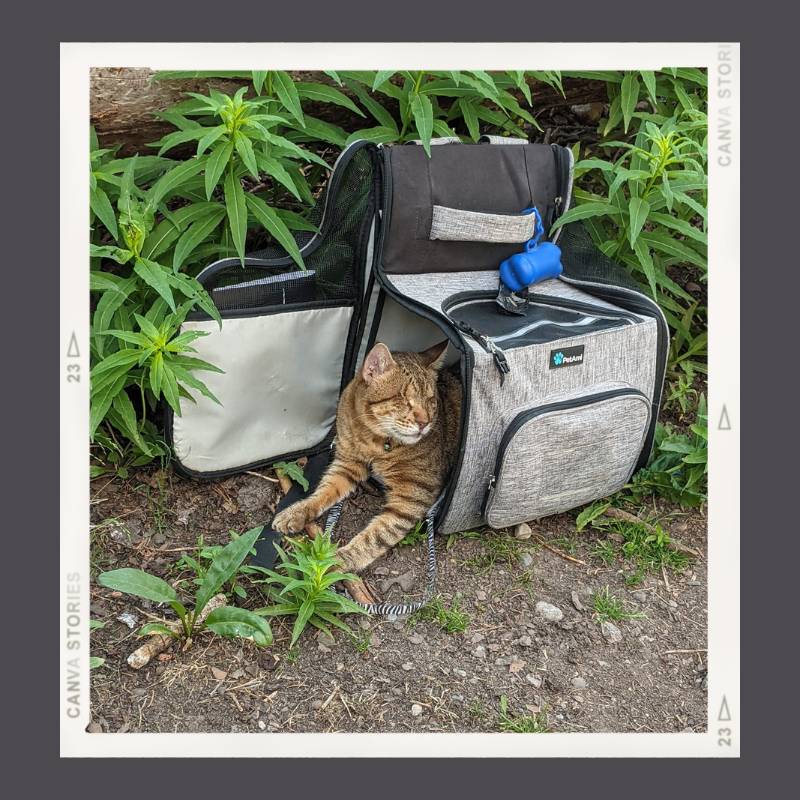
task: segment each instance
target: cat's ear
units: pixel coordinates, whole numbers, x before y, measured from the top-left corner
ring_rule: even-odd
[[[440,370],[444,364],[449,342],[447,339],[418,354],[423,362],[423,364],[436,371]]]
[[[369,352],[365,358],[362,368],[362,376],[367,383],[372,383],[375,378],[391,370],[396,364],[387,346],[382,343],[377,343]]]

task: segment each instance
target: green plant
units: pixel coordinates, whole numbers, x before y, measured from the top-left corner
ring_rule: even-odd
[[[703,369],[706,345],[705,310],[673,277],[676,268],[693,270],[700,282],[707,280],[707,75],[698,69],[666,69],[659,72],[614,72],[564,73],[564,75],[606,80],[610,103],[609,116],[601,125],[602,136],[615,132],[632,140],[613,139],[599,142],[600,151],[576,162],[575,206],[557,220],[556,227],[577,220],[583,220],[597,246],[608,256],[626,265],[635,277],[644,282],[661,306],[675,335],[671,355],[671,367],[692,359],[694,370]],[[613,148],[612,158],[603,157],[608,148]]]
[[[528,138],[522,125],[526,123],[537,129],[541,129],[531,113],[522,106],[513,92],[519,90],[530,107],[531,95],[525,72],[520,71],[489,74],[483,71],[388,71],[374,72],[340,72],[344,82],[374,119],[378,126],[353,131],[346,141],[365,139],[382,143],[420,140],[426,152],[430,155],[430,139],[435,136],[453,137],[457,135],[454,126],[461,127],[472,141],[478,141],[482,121],[502,133]],[[560,87],[558,73],[535,73],[533,77],[545,75],[547,82]],[[386,102],[397,108],[393,114],[386,106]],[[383,96],[383,103],[374,98],[375,92]]]
[[[205,629],[226,637],[238,637],[252,639],[258,646],[268,646],[272,641],[272,632],[267,622],[260,616],[246,609],[230,606],[216,608],[201,622],[201,614],[213,596],[228,582],[251,551],[263,528],[259,526],[231,541],[217,553],[195,593],[193,606],[190,610],[180,601],[174,588],[162,579],[138,569],[124,568],[105,572],[98,576],[98,583],[108,588],[155,602],[169,604],[181,622],[179,632],[164,623],[156,622],[148,623],[139,630],[139,636],[158,634],[173,636],[185,641],[187,648],[199,631]]]
[[[281,461],[273,464],[273,468],[280,477],[284,477],[298,484],[307,492],[309,488],[309,483],[304,473],[304,469],[302,465],[296,461],[288,462]]]
[[[435,622],[443,630],[448,633],[463,633],[467,628],[470,622],[470,616],[460,608],[461,596],[457,594],[452,600],[448,608],[440,596],[435,597],[427,604],[413,614],[409,619],[409,624],[413,626],[422,621],[428,621]]]
[[[636,474],[626,489],[637,502],[645,495],[657,494],[686,507],[700,506],[707,500],[708,444],[707,417],[707,406],[704,394],[700,395],[695,422],[689,426],[688,433],[677,432],[671,426],[658,424],[656,428],[654,452],[647,466]]]
[[[523,546],[521,542],[513,538],[507,533],[487,531],[481,538],[481,547],[480,552],[462,562],[466,565],[483,572],[490,570],[497,564],[512,564],[516,562],[522,550],[532,550],[531,545]]]
[[[326,534],[320,534],[310,539],[292,539],[289,552],[276,545],[283,574],[266,569],[269,599],[273,604],[257,611],[262,616],[295,616],[290,647],[294,646],[308,623],[330,634],[329,624],[351,633],[350,627],[336,616],[345,613],[366,613],[361,607],[346,597],[333,591],[333,584],[340,580],[356,579],[355,575],[339,572],[334,568],[337,563],[336,546]]]
[[[197,542],[196,557],[185,552],[174,566],[178,570],[188,570],[194,574],[189,580],[196,586],[200,586],[206,578],[209,570],[226,545],[204,545],[202,533]],[[225,583],[223,587],[227,595],[237,597],[243,600],[248,598],[247,589],[242,585],[241,578],[252,580],[263,575],[264,571],[263,567],[242,563]],[[230,531],[230,537],[233,542],[241,537],[234,531]]]
[[[509,707],[507,695],[501,695],[499,702],[499,714],[497,726],[499,730],[503,732],[524,733],[542,733],[548,731],[547,718],[545,712],[540,712],[530,715],[517,715],[509,712]]]
[[[409,546],[415,546],[427,540],[427,530],[424,521],[419,520],[398,544],[398,546],[406,547]]]
[[[629,612],[625,610],[623,603],[610,593],[610,589],[607,585],[602,591],[593,593],[592,602],[595,618],[600,622],[611,620],[616,621],[631,619],[641,618],[646,615],[638,612]]]

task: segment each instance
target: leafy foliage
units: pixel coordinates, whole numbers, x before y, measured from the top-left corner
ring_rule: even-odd
[[[211,599],[236,573],[243,561],[251,551],[263,528],[259,526],[234,539],[215,553],[197,588],[192,609],[188,609],[179,599],[176,591],[169,583],[158,577],[137,569],[123,568],[101,573],[97,582],[106,587],[155,602],[168,604],[180,620],[182,630],[179,634],[163,623],[155,622],[146,624],[139,631],[140,636],[161,634],[183,639],[190,643],[194,635],[205,628],[219,635],[233,638],[237,637],[250,639],[260,646],[266,646],[272,643],[272,634],[268,623],[260,616],[246,609],[229,606],[215,608],[202,623],[198,618]]]
[[[333,591],[332,585],[340,580],[357,579],[355,575],[337,571],[336,546],[326,534],[320,534],[311,539],[291,539],[291,548],[288,552],[279,546],[275,546],[280,558],[279,571],[267,570],[268,595],[272,604],[255,612],[267,616],[277,616],[282,615],[295,617],[290,644],[292,648],[308,624],[330,634],[329,624],[351,633],[350,627],[336,616],[345,613],[365,614],[361,607],[346,597]]]
[[[273,468],[279,476],[285,477],[298,484],[307,492],[309,488],[309,484],[308,480],[305,476],[303,466],[298,461],[286,462],[281,461],[274,464]]]

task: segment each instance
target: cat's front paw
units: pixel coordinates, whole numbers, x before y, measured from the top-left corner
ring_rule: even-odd
[[[304,501],[300,501],[290,506],[279,513],[275,516],[272,522],[272,528],[276,531],[283,533],[297,533],[303,531],[306,524],[314,519],[309,513],[308,507]]]

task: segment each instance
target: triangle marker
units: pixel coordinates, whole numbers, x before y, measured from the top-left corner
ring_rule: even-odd
[[[79,358],[80,356],[78,345],[75,333],[73,330],[68,347],[67,357],[74,358]]]
[[[726,697],[723,695],[722,701],[718,717],[718,722],[724,722],[731,721],[730,711],[728,706]]]
[[[726,406],[723,404],[718,430],[724,431],[731,430],[731,426],[729,417]]]

